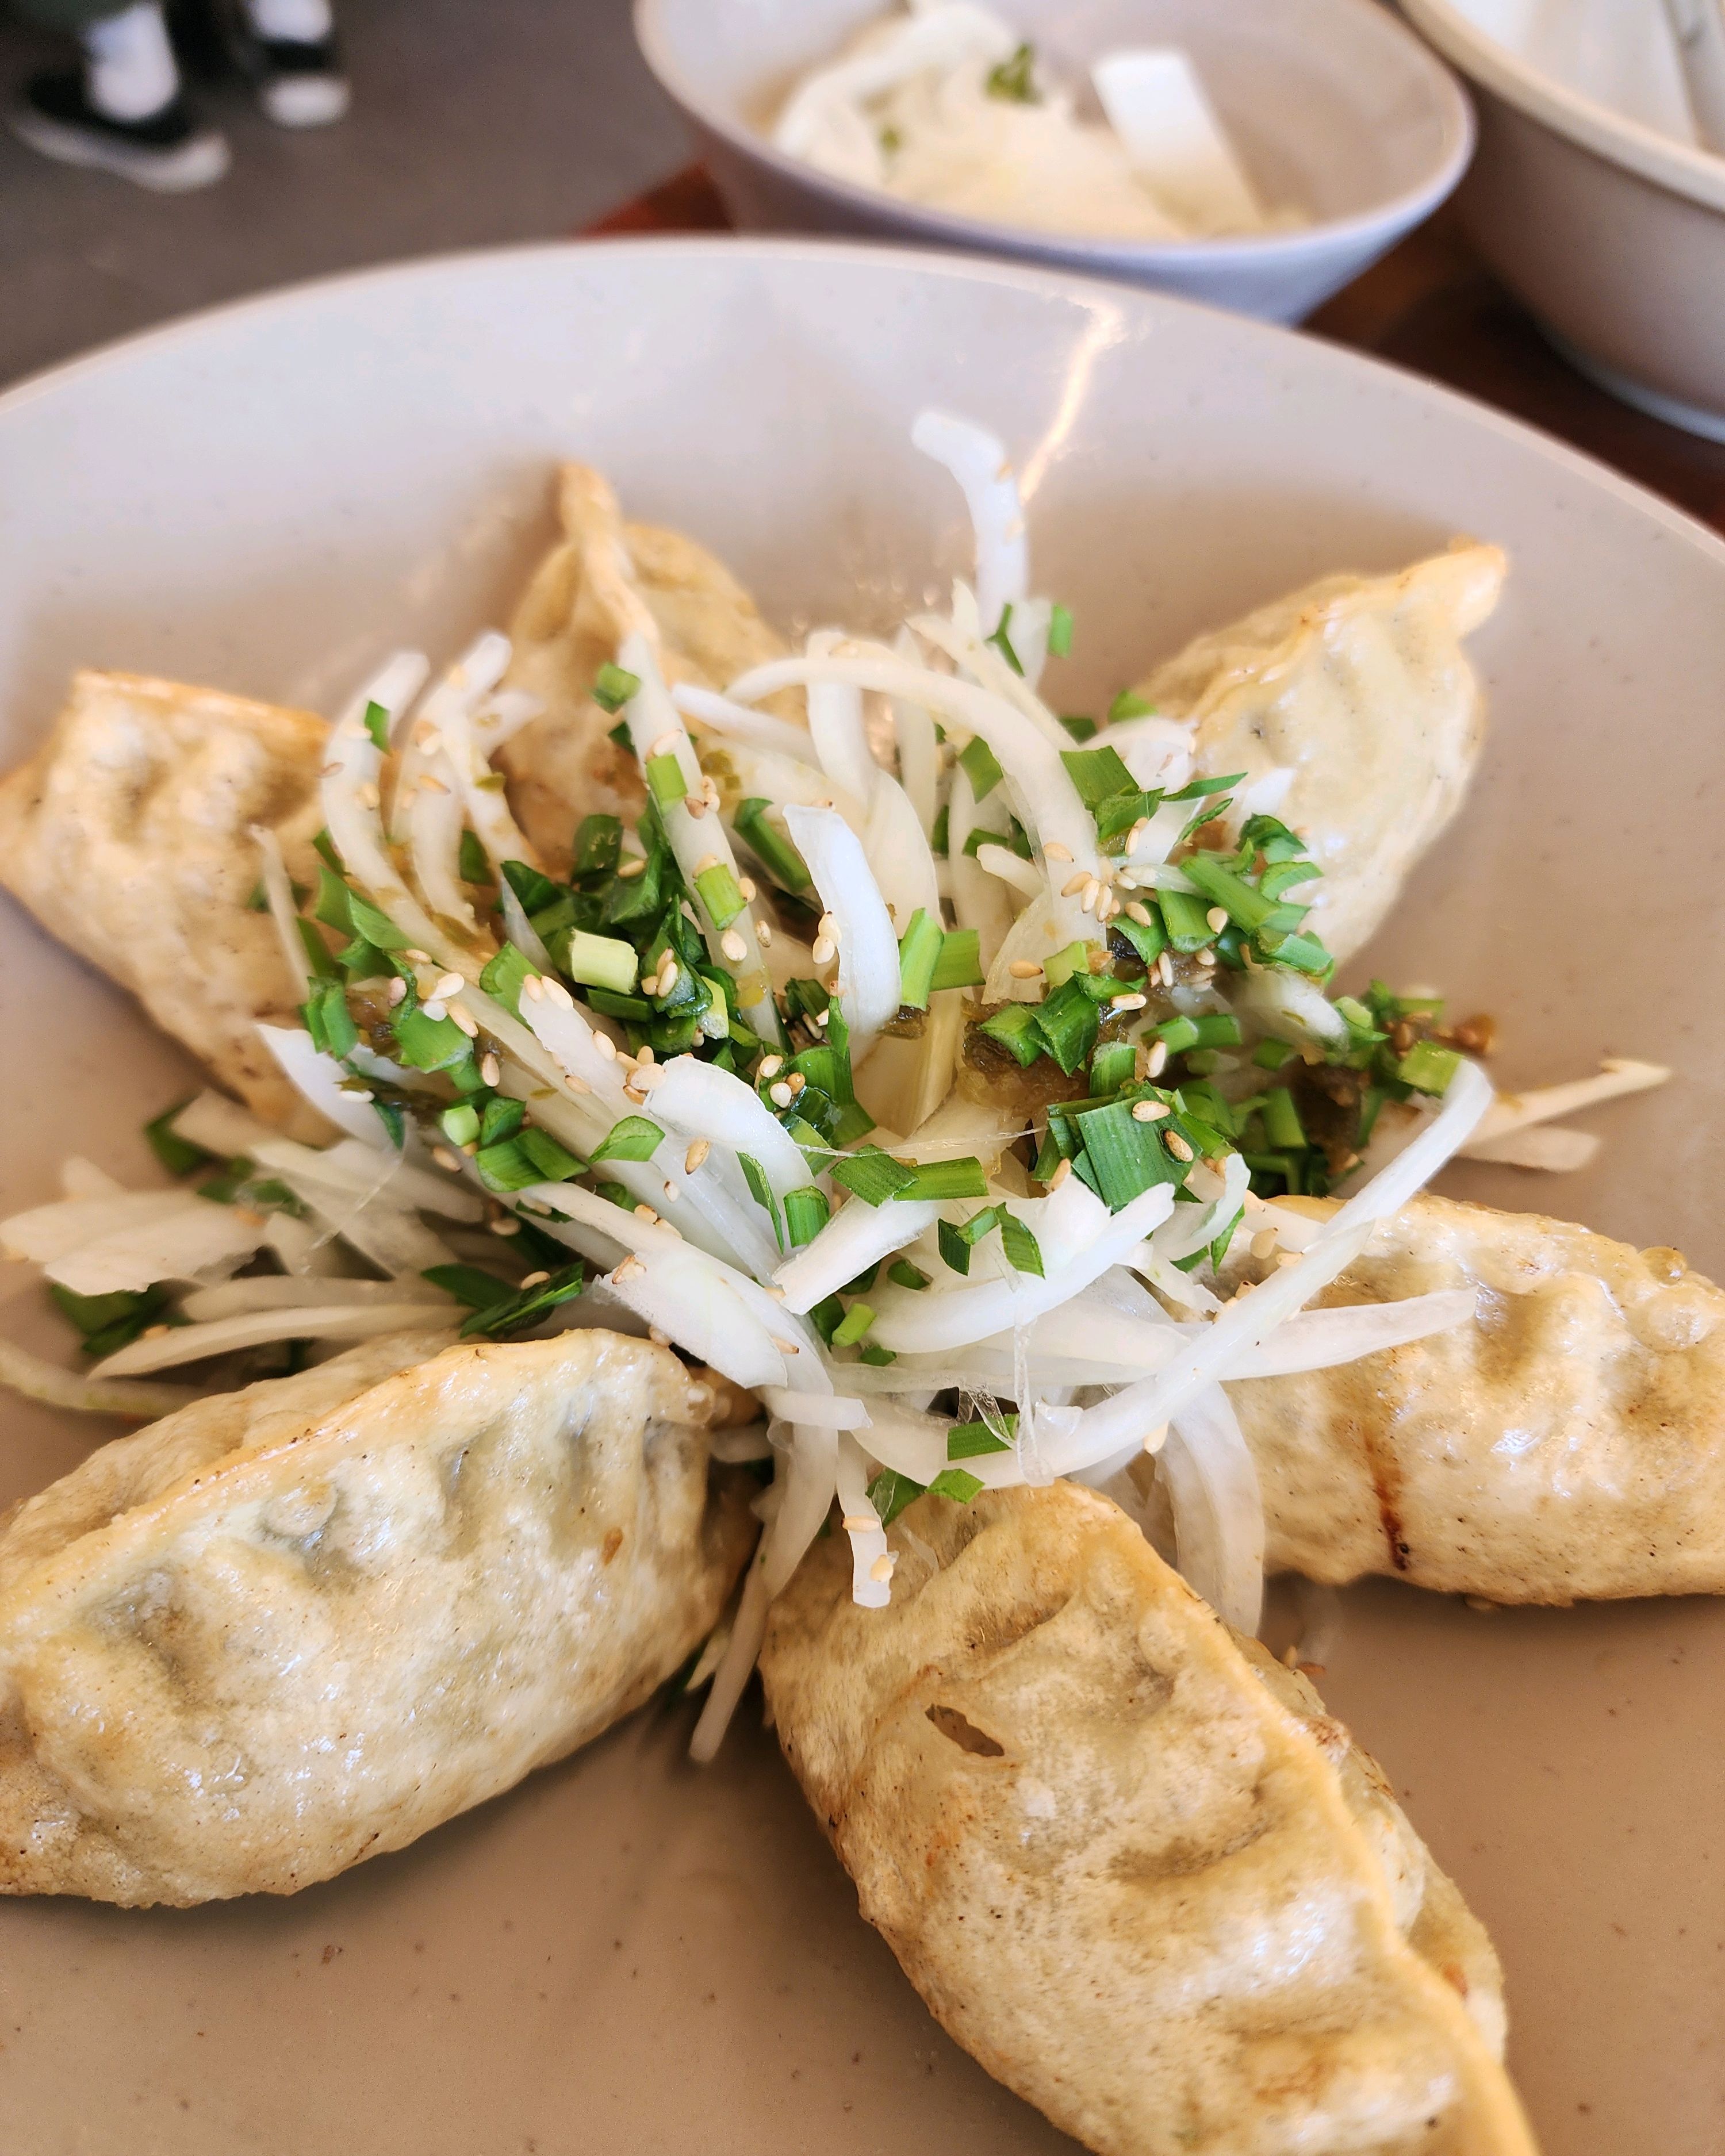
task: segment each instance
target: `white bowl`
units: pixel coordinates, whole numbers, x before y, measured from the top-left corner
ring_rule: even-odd
[[[680,525],[725,555],[775,620],[883,625],[966,562],[966,523],[953,488],[907,439],[925,403],[972,413],[1004,435],[1025,479],[1036,582],[1075,606],[1077,640],[1057,692],[1084,710],[1196,631],[1338,566],[1382,570],[1468,531],[1502,542],[1513,565],[1502,608],[1474,644],[1491,696],[1490,748],[1471,799],[1360,972],[1446,983],[1461,1009],[1499,1015],[1505,1084],[1580,1071],[1602,1050],[1660,1054],[1679,1083],[1598,1113],[1608,1144],[1594,1168],[1561,1182],[1469,1168],[1463,1193],[1571,1214],[1640,1244],[1681,1243],[1709,1270],[1725,1260],[1725,1012],[1704,971],[1725,846],[1713,801],[1725,649],[1725,546],[1663,504],[1514,422],[1336,347],[1142,292],[949,256],[724,239],[552,247],[415,263],[247,302],[104,352],[0,398],[0,767],[33,748],[78,663],[135,667],[326,706],[400,640],[446,654],[507,608],[549,530],[550,464],[571,454],[600,463],[633,514]],[[299,1897],[172,1912],[0,1900],[8,2009],[0,2069],[10,2150],[115,2156],[365,2149],[369,2156],[672,2150],[756,2156],[1055,2156],[1070,2145],[942,2036],[875,1936],[757,1717],[743,1716],[714,1770],[686,1766],[687,1714],[663,1706],[418,1845]],[[1508,1965],[1513,2065],[1550,2156],[1702,2156],[1716,2148],[1725,1601],[1473,1614],[1455,1600],[1382,1586],[1348,1594],[1325,1693],[1384,1761],[1421,1830],[1495,1934]],[[191,1091],[194,1074],[130,1003],[0,903],[0,1210],[46,1199],[69,1148],[136,1182],[153,1173],[138,1121]],[[98,1433],[6,1400],[0,1504],[65,1471]],[[33,1296],[0,1313],[25,1338]]]
[[[1086,82],[1091,61],[1122,46],[1175,45],[1189,52],[1245,166],[1271,203],[1297,206],[1314,219],[1306,228],[1258,238],[1155,244],[1050,234],[925,208],[831,177],[773,147],[770,125],[786,94],[803,72],[831,58],[863,24],[888,12],[889,0],[635,0],[636,33],[650,68],[684,112],[733,218],[742,229],[824,232],[939,244],[1019,258],[1149,285],[1276,321],[1299,321],[1431,213],[1455,187],[1469,158],[1473,135],[1467,102],[1452,80],[1374,0],[995,0],[996,10],[1070,80]]]
[[[1514,41],[1531,18],[1509,0],[1401,0],[1408,16],[1474,87],[1479,110],[1480,146],[1458,204],[1477,247],[1577,365],[1615,394],[1681,427],[1725,441],[1725,159],[1622,114],[1536,66]]]

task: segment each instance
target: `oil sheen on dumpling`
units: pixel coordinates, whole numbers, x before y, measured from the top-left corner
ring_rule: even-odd
[[[729,1405],[665,1350],[601,1331],[573,1330],[539,1342],[440,1346],[441,1335],[373,1342],[308,1373],[190,1408],[109,1447],[16,1512],[0,1535],[0,1891],[76,1893],[123,1904],[191,1903],[256,1891],[287,1893],[413,1839],[588,1740],[646,1698],[712,1629],[754,1537],[744,1477],[710,1468],[706,1424]]]
[[[1569,1223],[1426,1197],[1414,1200],[1378,1231],[1367,1253],[1317,1300],[1323,1306],[1391,1300],[1440,1288],[1478,1287],[1476,1317],[1447,1332],[1327,1370],[1230,1383],[1229,1391],[1256,1463],[1266,1508],[1269,1564],[1336,1584],[1372,1573],[1509,1603],[1725,1591],[1725,1294],[1668,1248],[1641,1251]]]
[[[1249,783],[1284,767],[1295,774],[1277,814],[1304,835],[1323,880],[1291,895],[1314,907],[1309,925],[1339,960],[1362,947],[1389,911],[1409,870],[1455,813],[1477,758],[1483,736],[1483,697],[1461,641],[1493,612],[1507,570],[1504,555],[1493,546],[1461,545],[1390,577],[1332,576],[1195,641],[1141,684],[1141,693],[1168,716],[1197,719],[1197,762],[1206,774],[1246,773]]]
[[[75,675],[69,700],[39,752],[0,783],[0,880],[56,937],[139,998],[148,1014],[266,1121],[311,1140],[327,1137],[328,1128],[290,1085],[257,1033],[258,1020],[291,1024],[300,997],[270,914],[248,906],[260,875],[253,825],[275,830],[293,878],[315,886],[317,865],[311,842],[324,821],[318,789],[327,724],[316,715],[160,680],[85,670]]]
[[[662,527],[624,521],[613,490],[597,471],[571,463],[559,472],[557,506],[565,536],[539,566],[510,627],[515,652],[506,684],[538,696],[547,708],[501,749],[495,760],[508,778],[511,802],[524,829],[547,862],[567,869],[576,823],[587,813],[637,815],[644,796],[635,757],[608,739],[618,718],[593,701],[591,692],[600,666],[614,658],[636,607],[644,605],[661,639],[661,664],[667,680],[720,688],[749,667],[783,652],[746,591],[714,557],[692,540]]]
[[[1503,2030],[1500,1972],[1488,1939],[1397,1808],[1381,1775],[1301,1679],[1227,1630],[1106,1498],[1064,1483],[980,1495],[970,1507],[925,1496],[890,1530],[896,1565],[886,1610],[855,1608],[843,1538],[819,1542],[772,1611],[762,1669],[782,1746],[875,1923],[937,2018],[989,2071],[1104,2156],[1530,2156],[1532,2143],[1499,2061]]]

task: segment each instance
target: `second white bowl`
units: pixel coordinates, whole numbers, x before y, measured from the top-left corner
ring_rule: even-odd
[[[1068,79],[1086,80],[1091,63],[1106,51],[1132,45],[1174,45],[1189,52],[1247,169],[1271,203],[1297,206],[1313,220],[1307,228],[1259,237],[1155,245],[1040,232],[942,212],[834,179],[772,146],[771,121],[797,78],[833,56],[864,23],[886,13],[888,0],[635,0],[636,33],[650,67],[685,114],[731,213],[743,229],[825,232],[939,244],[1051,264],[1157,287],[1271,320],[1298,321],[1431,213],[1459,182],[1473,145],[1467,100],[1444,69],[1373,0],[993,0],[998,12]]]

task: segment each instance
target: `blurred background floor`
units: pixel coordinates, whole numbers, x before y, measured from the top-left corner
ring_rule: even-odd
[[[229,134],[234,167],[219,185],[189,196],[155,196],[113,177],[50,163],[0,132],[0,376],[4,382],[105,341],[202,305],[321,274],[403,255],[565,234],[674,168],[686,154],[680,127],[638,58],[623,0],[336,0],[355,94],[350,116],[333,127],[295,133],[264,122],[238,84],[198,90],[203,110]],[[19,28],[0,13],[0,96],[33,67],[67,50]]]

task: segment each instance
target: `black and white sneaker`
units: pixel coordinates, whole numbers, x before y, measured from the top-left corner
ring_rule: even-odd
[[[240,18],[229,25],[228,41],[234,63],[252,85],[260,107],[268,118],[283,126],[302,128],[328,125],[346,115],[350,101],[350,85],[342,69],[338,41],[333,33],[310,39],[262,35]]]
[[[157,110],[136,119],[116,119],[91,103],[81,73],[68,71],[34,75],[5,116],[11,131],[21,140],[43,154],[66,163],[107,171],[146,188],[164,192],[184,192],[209,185],[224,176],[230,162],[228,143],[219,132],[199,123],[177,90]]]

